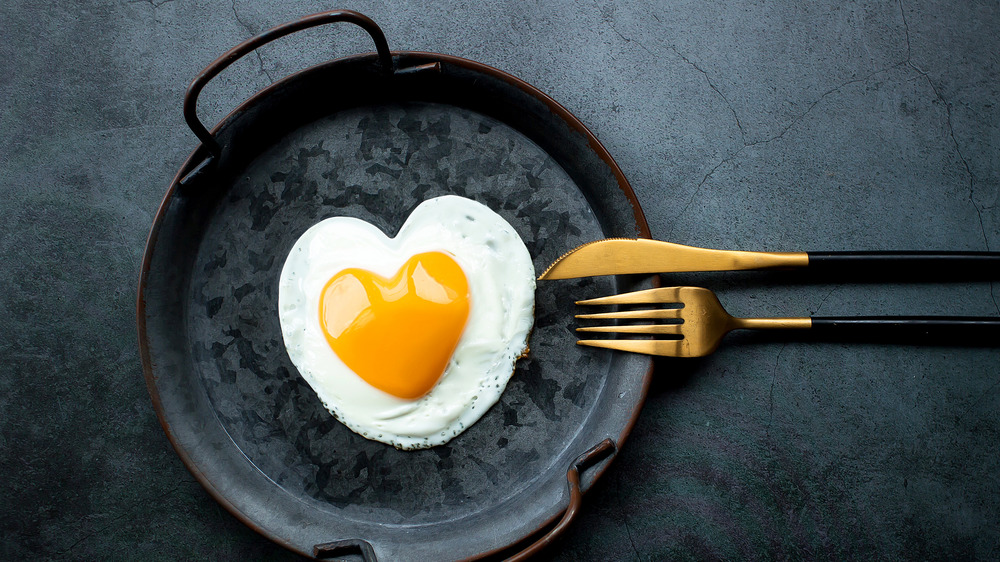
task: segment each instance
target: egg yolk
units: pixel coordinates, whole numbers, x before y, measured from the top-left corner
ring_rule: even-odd
[[[332,277],[322,291],[319,304],[320,325],[328,343],[341,360],[361,378],[376,388],[402,399],[415,399],[424,395],[434,387],[447,366],[468,320],[470,301],[468,282],[463,270],[449,254],[435,251],[413,255],[390,280],[360,268],[345,269]]]

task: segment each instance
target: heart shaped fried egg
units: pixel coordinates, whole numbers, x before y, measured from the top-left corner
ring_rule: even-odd
[[[371,224],[355,218],[335,217],[321,221],[301,235],[286,258],[279,282],[279,320],[289,358],[329,411],[346,426],[365,437],[408,450],[444,444],[473,424],[498,400],[513,373],[516,360],[525,353],[533,321],[535,274],[530,255],[519,235],[503,218],[481,203],[457,196],[447,196],[425,201],[415,208],[393,239]]]

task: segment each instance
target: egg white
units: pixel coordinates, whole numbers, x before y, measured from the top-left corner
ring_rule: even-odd
[[[305,231],[292,248],[281,271],[278,299],[279,317],[284,341],[290,359],[327,408],[342,423],[363,436],[404,449],[419,449],[443,444],[475,423],[499,398],[512,375],[516,360],[525,352],[534,317],[535,273],[529,252],[518,234],[503,218],[481,203],[457,196],[446,196],[425,201],[416,207],[393,239],[370,223],[350,217],[336,217],[323,220]],[[332,276],[347,268],[359,267],[389,279],[413,255],[429,251],[450,252],[467,277],[471,303],[468,320],[453,356],[436,386],[427,395],[415,400],[401,399],[371,386],[344,364],[326,341],[319,320],[319,301],[322,290]]]

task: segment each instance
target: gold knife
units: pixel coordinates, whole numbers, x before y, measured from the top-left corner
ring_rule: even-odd
[[[831,273],[861,273],[879,275],[915,275],[926,277],[930,274],[958,277],[997,278],[1000,274],[1000,252],[881,251],[869,252],[762,252],[709,249],[647,239],[610,238],[581,245],[557,259],[538,279],[543,280],[565,279],[604,275],[806,268]]]

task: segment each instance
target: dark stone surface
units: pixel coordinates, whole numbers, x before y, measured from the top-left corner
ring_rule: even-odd
[[[657,238],[705,246],[753,250],[999,249],[1000,125],[999,7],[982,1],[946,7],[927,2],[823,3],[507,3],[503,2],[418,4],[348,3],[380,23],[392,48],[443,52],[477,60],[519,76],[555,97],[594,131],[630,178]],[[171,177],[196,142],[181,120],[181,97],[188,81],[214,57],[254,32],[329,6],[303,2],[88,1],[44,6],[18,0],[0,5],[0,222],[0,359],[0,469],[6,493],[0,512],[0,559],[292,559],[283,549],[249,530],[206,495],[171,449],[154,415],[137,358],[134,305],[139,262],[152,217]],[[733,337],[710,359],[658,362],[658,379],[629,441],[568,533],[546,554],[561,559],[770,558],[995,558],[1000,556],[1000,350],[796,342]],[[664,282],[702,284],[714,289],[731,312],[742,315],[861,314],[1000,314],[994,285],[800,283],[777,275],[673,275]],[[368,37],[346,26],[287,39],[234,66],[205,91],[200,112],[211,123],[249,94],[290,72],[337,54],[370,50]]]

